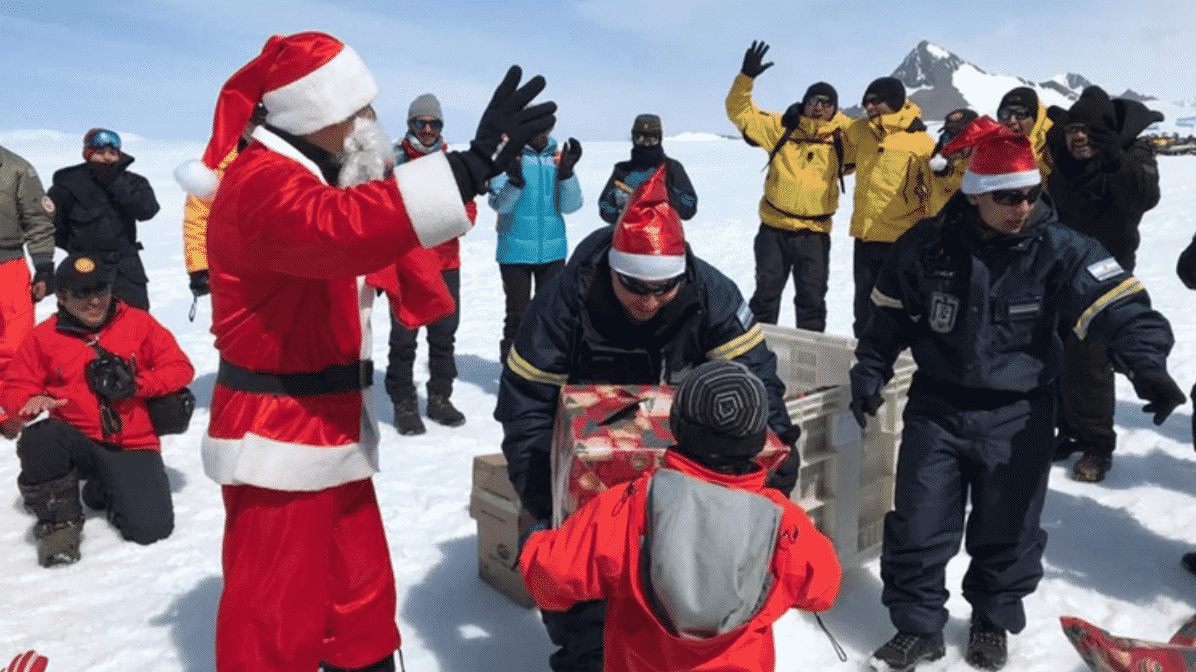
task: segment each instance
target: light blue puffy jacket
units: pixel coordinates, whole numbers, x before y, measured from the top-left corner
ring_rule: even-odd
[[[556,178],[556,163],[557,143],[551,136],[544,149],[539,152],[525,145],[521,158],[525,187],[518,188],[510,184],[506,172],[490,180],[491,193],[488,199],[490,206],[498,213],[496,259],[501,264],[538,264],[565,258],[568,251],[563,214],[573,213],[583,206],[583,198],[576,173],[567,179],[559,182]]]

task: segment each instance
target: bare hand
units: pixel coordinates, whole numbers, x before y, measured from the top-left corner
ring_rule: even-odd
[[[47,295],[47,287],[45,281],[35,282],[30,284],[30,292],[31,300],[35,303],[39,302]]]
[[[18,413],[18,416],[23,419],[32,419],[42,412],[47,411],[66,405],[69,402],[65,399],[55,399],[46,395],[36,395],[28,400]]]

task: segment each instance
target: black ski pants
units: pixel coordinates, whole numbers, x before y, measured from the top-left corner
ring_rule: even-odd
[[[886,515],[881,563],[882,600],[899,632],[927,635],[941,632],[947,620],[945,570],[963,540],[971,561],[963,580],[963,595],[974,611],[1004,629],[1016,634],[1026,626],[1022,599],[1034,591],[1043,574],[1041,559],[1048,536],[1040,525],[1052,456],[1056,391],[1049,387],[1032,396],[992,409],[964,410],[946,400],[951,397],[911,393],[904,415],[904,426],[896,471],[895,510]],[[965,506],[970,496],[972,509],[965,522]]]
[[[824,332],[826,324],[826,310],[825,297],[828,286],[830,241],[829,234],[806,229],[794,231],[784,230],[761,224],[754,242],[756,287],[748,306],[758,321],[769,324],[777,324],[782,293],[791,272],[794,280],[794,302],[796,328]]]
[[[424,327],[428,346],[428,363],[430,376],[426,386],[428,395],[451,396],[453,383],[457,375],[454,353],[456,332],[460,321],[460,269],[442,270],[442,275],[456,306],[452,314]],[[388,365],[385,378],[385,389],[394,404],[402,398],[415,395],[413,367],[416,354],[418,328],[413,330],[405,328],[395,317],[392,310],[389,342]]]
[[[565,612],[542,611],[542,618],[551,642],[561,648],[549,656],[549,664],[553,672],[603,672],[603,644],[606,604],[605,600],[579,602]]]
[[[853,322],[853,332],[856,338],[860,338],[872,308],[871,294],[887,253],[894,243],[886,242],[865,241],[857,239],[854,241],[853,258],[854,295],[853,302],[854,317]]]
[[[1106,345],[1089,340],[1081,340],[1072,334],[1064,342],[1064,364],[1060,397],[1059,434],[1075,439],[1082,451],[1103,457],[1111,457],[1116,445],[1116,433],[1114,429],[1115,391],[1115,376]]]
[[[505,363],[507,354],[518,332],[520,324],[533,295],[533,278],[535,291],[538,292],[565,267],[565,259],[535,264],[514,263],[510,264],[499,264],[500,273],[505,297],[505,316],[503,332],[500,348],[501,363]]]
[[[171,492],[161,453],[155,450],[121,450],[118,446],[97,443],[69,424],[56,419],[48,419],[26,427],[17,442],[17,453],[22,468],[17,482],[26,485],[36,485],[61,478],[72,471],[77,472],[79,479],[88,482],[84,489],[92,494],[89,504],[106,503],[107,518],[120,532],[123,538],[141,544],[149,544],[165,538],[173,531],[174,519]]]

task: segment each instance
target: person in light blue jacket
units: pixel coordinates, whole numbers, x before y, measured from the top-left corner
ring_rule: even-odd
[[[571,137],[559,151],[550,130],[532,140],[524,147],[521,159],[512,163],[509,169],[491,180],[489,204],[498,214],[496,259],[499,265],[506,301],[506,312],[500,350],[501,361],[505,361],[531,297],[533,278],[537,292],[564,267],[568,249],[563,215],[575,212],[583,206],[583,198],[574,168],[582,153],[581,143]]]

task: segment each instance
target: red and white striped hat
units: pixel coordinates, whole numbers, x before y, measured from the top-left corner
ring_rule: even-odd
[[[671,279],[683,274],[686,269],[686,252],[683,226],[679,216],[669,201],[665,178],[666,165],[662,165],[634,191],[615,228],[609,258],[610,267],[617,272],[637,279],[652,282]]]
[[[986,115],[976,119],[967,126],[950,142],[942,148],[942,154],[949,155],[970,147],[975,147],[968,166],[963,177],[960,189],[964,194],[978,194],[1007,189],[1017,189],[1041,184],[1041,175],[1029,139],[1025,136],[1013,132]]]

